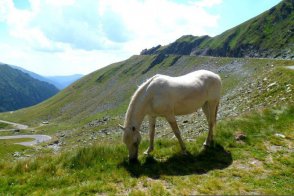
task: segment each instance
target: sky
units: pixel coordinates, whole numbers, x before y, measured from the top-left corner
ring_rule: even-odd
[[[0,62],[15,65],[45,76],[80,74],[88,74],[112,63],[124,60],[133,55],[139,54],[144,49],[159,45],[165,45],[174,41],[183,35],[193,35],[197,36],[206,35],[215,36],[269,9],[280,2],[279,0],[163,0],[0,0]]]

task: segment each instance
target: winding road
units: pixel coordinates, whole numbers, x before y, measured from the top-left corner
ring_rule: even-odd
[[[46,135],[15,135],[11,136],[0,136],[0,140],[3,139],[14,139],[27,138],[31,138],[35,140],[27,142],[23,142],[15,143],[25,146],[32,146],[38,144],[42,142],[44,142],[48,141],[52,139],[50,136]],[[0,122],[12,125],[15,128],[11,130],[18,129],[20,130],[29,129],[29,126],[17,123],[6,121],[0,120]],[[0,130],[1,131],[8,131],[6,130]]]
[[[14,126],[15,129],[24,130],[22,129],[26,129],[29,127],[26,125],[20,124],[12,122],[1,120],[0,119],[0,123],[3,123],[8,124]],[[5,129],[4,131],[6,131]]]
[[[290,69],[294,70],[294,65],[290,66],[285,66],[289,69]]]

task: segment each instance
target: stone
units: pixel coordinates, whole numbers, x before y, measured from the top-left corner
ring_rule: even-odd
[[[13,157],[20,157],[21,155],[21,153],[19,152],[14,152],[13,155]]]
[[[246,135],[242,132],[237,132],[235,136],[235,140],[240,141],[241,140],[245,140],[246,139]]]
[[[278,137],[282,138],[286,138],[286,136],[280,133],[276,133],[275,136]]]
[[[274,82],[270,84],[266,87],[270,88],[277,85],[277,84],[278,83]]]

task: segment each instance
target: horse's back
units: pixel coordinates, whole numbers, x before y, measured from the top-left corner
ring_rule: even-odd
[[[194,111],[198,108],[202,106],[206,101],[213,100],[219,100],[220,96],[221,82],[220,77],[212,72],[204,70],[200,70],[181,76],[177,77],[173,77],[162,75],[158,75],[154,77],[148,88],[149,94],[152,98],[152,104],[154,109],[161,110],[167,110],[174,107],[175,113],[181,114],[190,113]]]
[[[159,94],[166,93],[173,93],[180,94],[184,93],[184,95],[186,90],[188,94],[189,93],[193,92],[197,93],[201,93],[205,91],[214,91],[215,96],[220,96],[221,86],[221,81],[220,77],[216,74],[210,71],[204,70],[198,70],[181,76],[175,77],[168,76],[159,74],[154,77],[152,83],[150,84],[153,88],[153,90],[160,91],[162,92]]]

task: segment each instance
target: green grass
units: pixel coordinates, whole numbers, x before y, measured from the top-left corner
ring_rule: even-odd
[[[114,195],[119,194],[142,195],[172,195],[211,194],[270,194],[293,195],[293,169],[294,159],[292,150],[294,135],[294,106],[285,106],[257,112],[220,122],[217,128],[214,146],[208,149],[203,149],[202,144],[206,135],[202,135],[194,142],[186,142],[189,153],[188,155],[181,155],[177,140],[156,139],[155,152],[149,157],[142,156],[142,152],[147,148],[148,143],[145,139],[140,146],[139,164],[130,165],[127,160],[127,150],[121,141],[97,143],[91,146],[64,152],[57,155],[50,154],[40,155],[34,158],[11,162],[0,161],[0,192],[13,195],[28,194],[44,195],[85,194],[103,194]],[[241,132],[247,136],[244,140],[238,141],[234,139],[236,132]],[[275,136],[276,133],[283,134],[285,138]]]
[[[23,151],[27,150],[31,148],[23,146],[22,145],[16,144],[14,143],[25,142],[31,141],[33,140],[29,138],[26,138],[22,139],[10,139],[0,140],[0,159],[4,160],[9,159],[9,160],[11,159],[11,155],[15,152],[25,152]]]
[[[8,127],[10,125],[5,123],[0,122],[0,129],[3,129]]]

